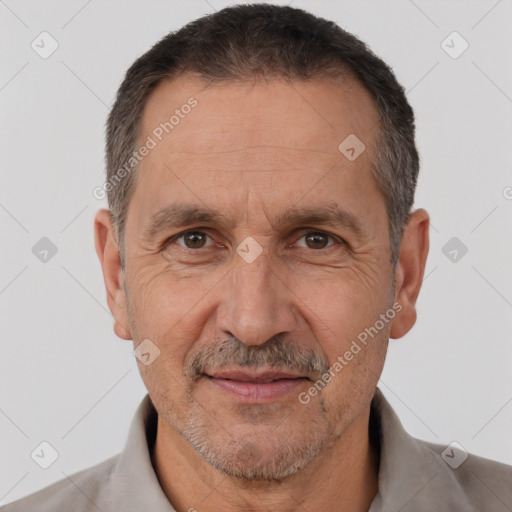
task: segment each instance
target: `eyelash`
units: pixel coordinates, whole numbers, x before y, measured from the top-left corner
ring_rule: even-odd
[[[162,250],[166,249],[169,245],[175,242],[189,233],[200,233],[205,235],[212,239],[208,232],[203,229],[189,229],[181,232],[171,237],[165,241],[161,249]],[[328,237],[335,242],[341,245],[347,245],[344,240],[336,236],[326,232],[319,230],[308,229],[307,231],[302,231],[302,235],[298,238],[300,239],[312,234],[319,234],[324,235]],[[188,250],[193,251],[197,251],[201,249],[208,249],[208,247],[202,247],[197,249],[189,248],[183,245],[181,247]],[[332,244],[324,248],[318,249],[316,251],[326,250],[337,244]],[[307,249],[307,247],[302,247],[303,249]]]

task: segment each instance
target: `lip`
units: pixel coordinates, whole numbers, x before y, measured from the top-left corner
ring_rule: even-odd
[[[223,371],[221,372],[215,372],[211,375],[205,374],[209,381],[222,390],[235,398],[240,399],[246,402],[258,403],[274,401],[283,397],[300,387],[308,378],[303,376],[285,372],[273,371],[268,371],[257,373],[253,373],[241,371]]]
[[[227,370],[223,371],[213,372],[207,375],[214,378],[238,381],[259,383],[267,381],[271,381],[281,379],[289,379],[304,378],[304,376],[287,372],[275,371],[251,372],[239,370]]]

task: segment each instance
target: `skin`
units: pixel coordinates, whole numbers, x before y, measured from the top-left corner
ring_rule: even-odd
[[[428,250],[428,213],[418,209],[410,215],[396,268],[390,264],[390,249],[385,202],[370,173],[378,116],[368,93],[350,78],[336,84],[327,80],[289,83],[279,80],[207,85],[189,75],[161,83],[149,98],[141,123],[140,142],[193,95],[199,104],[142,160],[127,215],[125,238],[126,267],[122,270],[116,236],[107,209],[98,211],[95,221],[96,248],[103,270],[109,306],[114,316],[116,335],[137,345],[148,338],[160,349],[160,355],[148,366],[138,362],[141,375],[159,415],[152,460],[162,488],[177,511],[222,511],[367,510],[378,490],[378,454],[369,441],[368,429],[371,400],[383,367],[389,338],[400,338],[416,323],[415,305],[423,277]],[[274,361],[278,368],[306,377],[291,392],[260,404],[227,393],[204,375],[190,374],[190,362],[207,353],[205,371],[241,368],[236,347],[265,354],[269,341],[282,341]],[[401,308],[376,336],[306,405],[298,401],[298,393],[307,391],[322,373],[301,367],[299,353],[330,365],[346,352],[357,335],[375,323],[396,302]],[[178,201],[219,211],[227,217],[226,223],[212,222],[165,228],[152,236],[146,236],[152,214]],[[289,209],[334,205],[351,213],[365,233],[360,236],[346,226],[277,224],[277,217]],[[365,143],[366,149],[355,161],[349,161],[337,147],[352,132]],[[245,261],[235,250],[248,236],[255,239],[263,251],[252,263]],[[191,239],[172,238],[188,230],[201,232]],[[256,372],[270,368],[261,365],[249,368]],[[223,342],[227,352],[218,351]]]

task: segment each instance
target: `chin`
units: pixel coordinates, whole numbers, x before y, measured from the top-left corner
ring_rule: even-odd
[[[233,478],[257,482],[282,481],[302,471],[320,454],[330,446],[332,439],[324,423],[323,427],[314,422],[302,423],[307,426],[307,430],[293,433],[287,428],[279,429],[279,426],[270,429],[265,425],[259,426],[262,431],[259,435],[257,426],[248,427],[245,432],[239,427],[236,433],[230,433],[215,423],[216,431],[210,422],[192,421],[180,433],[204,459],[219,471]]]

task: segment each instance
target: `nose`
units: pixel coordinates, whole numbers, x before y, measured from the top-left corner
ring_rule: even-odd
[[[285,275],[280,275],[278,269],[271,267],[268,256],[263,252],[255,261],[248,263],[238,256],[234,269],[225,277],[222,293],[222,298],[217,310],[217,327],[220,332],[234,336],[247,345],[259,345],[263,344],[272,337],[278,334],[290,333],[297,328],[297,315],[293,305],[293,293],[290,289]]]

